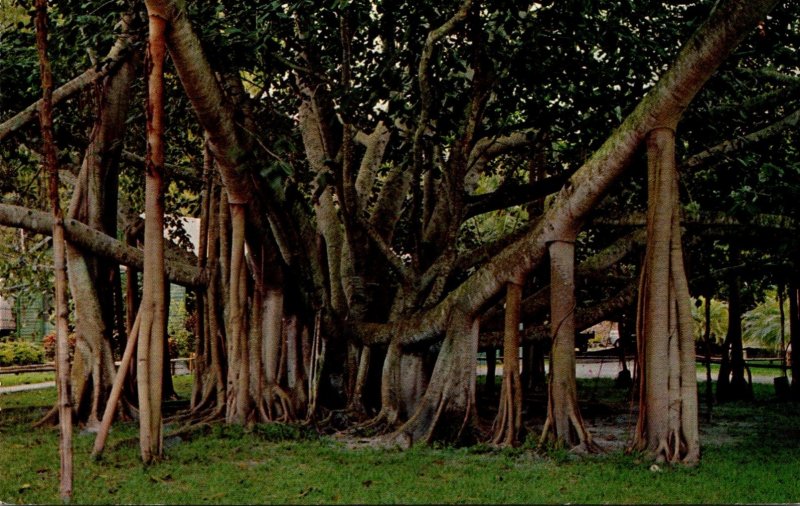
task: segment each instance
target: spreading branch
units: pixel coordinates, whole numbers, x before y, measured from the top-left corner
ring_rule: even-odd
[[[52,92],[52,102],[54,106],[73,96],[100,79],[114,72],[125,60],[130,54],[129,50],[131,43],[130,36],[124,35],[117,39],[108,54],[102,61],[100,66],[90,68],[78,76],[74,78]],[[40,99],[4,122],[0,126],[0,142],[35,119],[41,106],[42,100]]]
[[[140,270],[143,268],[144,255],[141,250],[128,246],[117,240],[74,219],[64,219],[64,226],[66,239],[78,247],[95,255],[114,260],[120,264]],[[0,225],[5,226],[25,229],[31,232],[47,235],[52,233],[53,218],[47,213],[40,211],[7,204],[0,204]],[[206,279],[205,274],[195,266],[174,262],[167,262],[165,269],[167,278],[172,282],[183,286],[192,287],[204,286]]]
[[[723,155],[743,149],[747,145],[765,140],[779,134],[785,130],[796,127],[800,121],[800,108],[780,120],[764,128],[741,137],[725,141],[704,151],[696,154],[684,161],[681,168],[695,168],[702,165],[715,156]]]

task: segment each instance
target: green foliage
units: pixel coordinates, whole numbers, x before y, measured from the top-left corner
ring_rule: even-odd
[[[183,299],[171,299],[170,302],[168,328],[168,336],[171,358],[188,357],[194,352],[195,342],[195,337],[191,328],[187,327],[190,322]]]
[[[722,301],[712,298],[710,308],[710,319],[711,337],[712,341],[719,344],[723,343],[727,333],[728,323],[728,307],[727,302]],[[704,339],[705,333],[705,310],[706,298],[697,299],[692,297],[691,309],[692,307],[693,332],[696,340],[700,340]]]
[[[781,322],[780,309],[777,298],[777,293],[774,289],[766,293],[765,300],[749,311],[743,314],[742,318],[743,328],[743,340],[746,345],[767,348],[776,352],[781,349]],[[788,345],[790,332],[789,325],[789,300],[784,298],[784,346]]]
[[[26,341],[10,341],[0,343],[0,366],[40,364],[44,362],[45,356],[44,346]]]

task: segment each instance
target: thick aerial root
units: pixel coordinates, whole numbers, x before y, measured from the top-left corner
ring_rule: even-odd
[[[520,443],[520,438],[523,428],[521,420],[520,406],[515,404],[513,387],[504,387],[509,389],[509,391],[502,391],[500,409],[497,416],[494,420],[490,429],[491,437],[491,444],[499,446],[515,446]]]

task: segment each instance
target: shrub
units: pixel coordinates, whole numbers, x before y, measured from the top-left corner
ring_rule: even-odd
[[[55,361],[56,341],[56,333],[52,333],[45,336],[42,341],[42,344],[44,348],[45,357],[47,361]],[[68,342],[70,354],[70,362],[74,354],[76,335],[72,332],[68,337]]]
[[[45,351],[43,346],[34,343],[23,341],[9,341],[0,343],[0,366],[39,364],[44,362],[45,358]]]
[[[194,352],[195,340],[193,322],[196,317],[194,313],[188,314],[182,300],[172,300],[170,304],[170,317],[168,323],[168,338],[170,358],[187,357]]]

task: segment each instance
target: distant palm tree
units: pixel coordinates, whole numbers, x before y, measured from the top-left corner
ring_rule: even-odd
[[[743,315],[743,339],[745,345],[761,347],[780,352],[781,344],[781,321],[779,304],[777,298],[777,293],[774,289],[767,292],[765,301]],[[784,334],[788,341],[789,331],[789,320],[784,318]],[[784,314],[788,315],[788,300],[784,300]]]
[[[727,333],[728,321],[728,306],[726,302],[711,298],[710,325],[711,335],[717,344],[722,344]],[[692,316],[694,324],[693,332],[696,340],[702,340],[705,334],[705,298],[700,299],[692,298]]]

